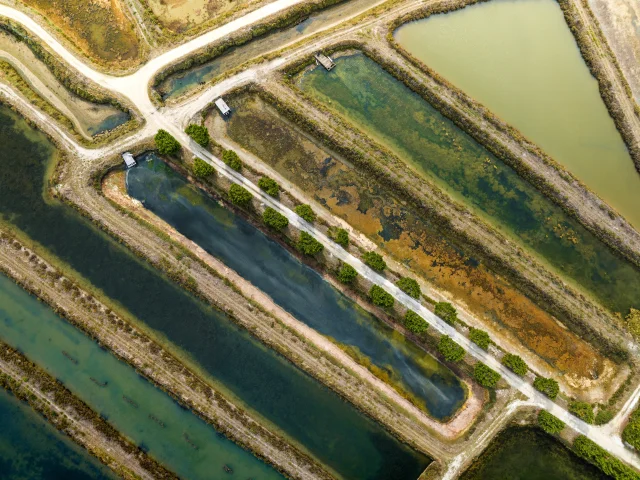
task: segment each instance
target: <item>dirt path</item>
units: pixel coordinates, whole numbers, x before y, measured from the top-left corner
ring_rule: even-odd
[[[297,453],[280,438],[267,430],[258,422],[222,398],[194,373],[183,366],[174,355],[152,340],[143,331],[128,327],[128,321],[119,316],[89,293],[79,288],[68,288],[64,281],[65,277],[56,278],[53,274],[57,269],[37,255],[34,251],[23,246],[18,251],[6,241],[0,241],[0,262],[12,277],[27,285],[49,304],[63,311],[71,322],[98,340],[154,383],[188,406],[238,443],[250,447],[259,457],[266,458],[283,469],[294,478],[309,479],[328,476],[317,465],[304,455]],[[41,272],[53,272],[49,276]]]

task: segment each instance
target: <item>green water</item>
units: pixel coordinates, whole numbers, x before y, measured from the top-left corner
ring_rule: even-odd
[[[325,28],[368,9],[371,5],[372,0],[346,0],[336,5],[317,12],[298,24],[287,29],[279,30],[241,46],[233,47],[222,55],[212,60],[182,72],[171,75],[158,86],[158,91],[164,100],[174,99],[189,92],[199,85],[210,81],[221,74],[265,53],[279,49],[304,37],[315,33]]]
[[[163,464],[183,478],[194,479],[206,479],[225,476],[223,466],[227,465],[241,478],[280,479],[281,475],[258,459],[223,436],[219,436],[211,427],[138,375],[134,369],[99,347],[97,343],[54,314],[52,310],[16,285],[9,279],[0,275],[0,338],[21,352],[57,379],[134,443],[143,447],[153,457],[161,460]],[[93,382],[92,378],[107,386],[102,387]],[[148,416],[154,415],[164,426]],[[63,351],[75,360],[77,364],[64,355]],[[136,406],[125,400],[124,396],[133,401]],[[197,448],[188,443],[187,437]]]
[[[106,467],[101,464],[87,452],[58,431],[29,407],[26,403],[22,402],[0,387],[0,468],[1,478],[5,480],[35,480],[39,479],[66,480],[115,479],[115,475]]]
[[[419,173],[434,180],[454,196],[516,240],[533,250],[558,271],[589,291],[604,305],[613,311],[627,313],[630,307],[637,307],[640,303],[640,270],[613,254],[609,248],[505,164],[496,158],[442,115],[427,102],[383,70],[381,66],[361,53],[336,59],[337,67],[330,72],[315,67],[300,76],[297,83],[303,89],[391,149]]]
[[[465,399],[465,390],[459,379],[447,368],[379,319],[365,311],[335,288],[313,269],[302,263],[286,249],[246,221],[220,205],[201,191],[192,186],[152,153],[138,158],[138,167],[127,171],[127,191],[129,195],[143,202],[146,207],[272,298],[275,302],[310,327],[344,345],[355,348],[368,364],[372,363],[387,375],[390,383],[409,395],[432,416],[440,420],[447,420],[460,408]]]
[[[0,211],[3,217],[72,267],[112,299],[118,302],[148,327],[183,351],[223,389],[241,400],[248,409],[255,411],[301,445],[344,478],[381,479],[387,478],[414,479],[430,463],[429,459],[400,443],[380,426],[358,412],[353,406],[266,347],[220,312],[195,299],[134,256],[79,215],[71,208],[43,196],[43,181],[55,147],[5,106],[0,111],[0,134],[3,146],[0,169]]]
[[[438,15],[400,27],[395,34],[396,40],[412,54],[520,131],[573,173],[636,227],[640,229],[640,178],[599,93],[597,81],[591,76],[557,2],[553,0],[495,0],[444,15]]]
[[[604,480],[609,478],[598,469],[580,458],[558,441],[536,428],[526,427],[511,427],[500,433],[467,471],[461,475],[460,480],[495,480],[499,479],[518,480]]]

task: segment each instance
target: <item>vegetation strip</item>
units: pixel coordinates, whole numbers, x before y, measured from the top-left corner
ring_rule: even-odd
[[[640,269],[640,251],[627,243],[616,233],[617,227],[604,227],[582,215],[578,208],[569,204],[566,199],[565,194],[545,178],[525,164],[517,154],[486,135],[481,128],[466,119],[464,113],[455,108],[451,108],[440,101],[438,95],[412,83],[411,88],[430,102],[439,110],[502,160],[512,167],[515,171],[561,207],[607,245]],[[568,170],[526,139],[519,131],[509,125],[412,55],[395,41],[394,33],[397,28],[410,21],[427,18],[432,15],[449,13],[486,0],[457,0],[449,4],[431,5],[397,18],[388,25],[387,39],[392,48],[439,86],[452,93],[464,106],[477,114],[500,132],[507,135],[518,143],[521,148],[532,155],[546,166],[550,166],[558,172],[559,176],[599,200],[597,196]],[[575,18],[577,14],[571,2],[581,0],[558,0],[567,21],[585,61],[598,81],[602,98],[615,122],[636,165],[640,156],[640,142],[633,139],[633,129],[629,125],[613,92],[613,88],[601,69],[594,66],[597,55],[593,47],[589,46],[590,38],[583,32],[584,26]],[[402,82],[406,82],[405,76],[393,72],[399,67],[390,65],[376,56],[375,60]],[[603,209],[613,221],[619,216],[605,202],[600,202],[599,208]],[[623,220],[626,229],[635,237],[639,234]]]
[[[307,478],[302,471],[309,470],[314,478],[330,478],[320,466],[259,423],[243,410],[232,404],[218,391],[213,389],[196,373],[141,330],[132,326],[130,319],[120,316],[53,266],[24,245],[11,234],[0,231],[0,255],[4,260],[0,271],[14,279],[20,286],[44,301],[60,316],[112,351],[116,357],[130,365],[141,375],[240,446],[248,450],[287,476],[297,478]],[[293,458],[296,465],[290,465]]]
[[[621,334],[617,321],[607,312],[566,284],[512,242],[504,240],[488,244],[462,230],[450,219],[432,205],[419,202],[428,192],[437,205],[446,204],[452,214],[457,215],[465,208],[453,203],[449,196],[426,180],[410,174],[411,183],[407,183],[407,168],[395,155],[383,147],[371,146],[373,152],[380,152],[380,158],[384,158],[384,164],[379,164],[378,159],[363,151],[360,147],[346,146],[332,136],[316,120],[311,120],[271,93],[264,92],[262,88],[253,88],[269,103],[286,112],[287,116],[354,163],[361,166],[379,181],[391,183],[406,200],[415,204],[419,208],[437,216],[438,224],[472,247],[474,254],[479,254],[487,260],[490,266],[508,277],[528,296],[540,305],[546,305],[545,309],[562,320],[574,333],[590,342],[608,357],[622,363],[628,358],[628,352],[612,338],[620,338]],[[408,74],[394,63],[386,60],[379,52],[358,41],[345,41],[324,50],[328,53],[358,49],[378,63],[399,81],[405,82]],[[412,81],[409,87],[440,109],[445,104],[420,82]],[[285,75],[290,78],[300,72],[312,62],[308,58],[285,67]],[[325,114],[328,109],[289,83],[291,90]],[[475,217],[472,222],[494,237],[503,238],[502,234],[482,220]],[[533,269],[553,284],[554,289],[546,288],[543,292],[539,287],[539,279],[533,282],[530,273]],[[507,260],[495,251],[502,251],[506,247],[517,250],[509,255]],[[351,132],[353,127],[332,115],[333,121]],[[514,262],[520,263],[524,258],[529,259],[522,268],[516,268]],[[475,126],[466,121],[462,124],[463,131]],[[601,322],[584,321],[592,318],[596,312]],[[453,117],[459,114],[456,109],[446,108],[447,115],[451,109]],[[584,309],[585,315],[576,315],[577,309]],[[418,190],[417,183],[426,188]],[[393,169],[388,168],[393,163]]]
[[[10,391],[17,397],[26,402],[57,428],[63,432],[122,477],[128,479],[138,479],[142,472],[146,478],[169,479],[179,478],[146,454],[143,450],[129,442],[100,416],[41,368],[30,361],[20,353],[0,340],[0,386]]]
[[[68,122],[44,108],[42,102],[49,103],[42,99],[36,105],[57,121],[63,125],[80,144],[93,147],[104,145],[118,137],[138,129],[143,123],[135,109],[127,106],[125,101],[112,96],[112,92],[107,92],[91,83],[74,71],[53,53],[52,53],[37,40],[24,28],[11,20],[0,17],[0,29],[10,35],[18,41],[24,43],[31,51],[49,70],[58,81],[72,94],[86,101],[100,105],[110,105],[128,114],[131,119],[112,130],[99,134],[88,140],[73,128],[69,128]],[[16,85],[25,95],[24,88],[19,88],[20,82],[16,79]],[[34,96],[34,94],[26,95],[31,101]]]

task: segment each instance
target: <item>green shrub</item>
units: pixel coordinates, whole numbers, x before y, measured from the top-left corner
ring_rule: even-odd
[[[469,336],[470,340],[484,350],[488,350],[489,346],[491,342],[490,339],[489,334],[485,331],[471,327],[470,329]]]
[[[195,158],[192,170],[194,175],[199,178],[205,178],[215,174],[215,168],[203,160],[199,158]]]
[[[311,235],[306,232],[302,231],[298,240],[297,247],[302,253],[306,255],[311,256],[315,255],[323,251],[324,247],[322,244]]]
[[[349,264],[343,263],[340,268],[338,272],[338,277],[339,281],[345,284],[352,284],[358,275],[357,271]]]
[[[168,155],[170,156],[175,154],[179,151],[181,147],[179,142],[170,134],[166,130],[160,129],[157,133],[154,138],[156,148],[160,155]]]
[[[504,365],[516,374],[520,376],[524,376],[528,371],[528,366],[520,356],[508,353],[503,356],[502,360],[502,364]]]
[[[269,196],[276,197],[279,195],[280,187],[278,183],[274,180],[266,176],[264,176],[259,179],[258,184],[259,188],[266,192]]]
[[[248,207],[250,204],[253,197],[251,193],[245,188],[240,185],[236,184],[232,184],[229,190],[229,197],[232,203],[241,207]]]
[[[201,146],[206,148],[210,142],[210,138],[208,130],[205,126],[195,124],[191,124],[185,129],[185,133],[190,136],[193,140]]]
[[[385,291],[384,289],[377,285],[373,285],[369,292],[369,296],[374,305],[385,308],[389,308],[393,307],[395,301],[392,295]]]
[[[627,425],[624,429],[622,433],[622,439],[631,445],[638,450],[640,450],[640,409],[637,409],[630,417]]]
[[[335,242],[342,246],[342,247],[346,249],[348,247],[349,243],[349,235],[346,229],[341,228],[337,230],[334,238]]]
[[[419,335],[427,331],[429,325],[425,320],[412,310],[407,310],[404,319],[404,324],[405,328],[415,334]]]
[[[224,163],[234,170],[241,171],[242,167],[242,163],[239,157],[235,151],[231,150],[225,150],[222,155],[222,159]]]
[[[267,207],[263,213],[263,220],[266,225],[271,228],[278,231],[282,230],[288,226],[289,222],[286,216],[285,216],[271,207]]]
[[[589,424],[593,424],[595,419],[592,405],[586,402],[575,401],[569,403],[569,412],[581,419],[585,422]]]
[[[606,474],[617,480],[639,480],[640,476],[637,472],[620,461],[594,442],[583,435],[579,435],[575,440],[573,444],[574,450],[576,454],[593,464]]]
[[[536,377],[533,384],[534,388],[541,392],[551,399],[555,399],[559,392],[559,386],[557,381],[548,378],[540,377]]]
[[[408,277],[404,277],[399,280],[396,284],[400,289],[408,295],[416,299],[420,298],[421,294],[421,290],[419,285],[417,281]]]
[[[309,204],[302,204],[295,207],[295,213],[297,214],[307,222],[312,223],[316,220],[316,215]]]
[[[475,365],[474,372],[474,377],[477,382],[482,386],[486,388],[494,388],[497,384],[501,377],[500,374],[484,364],[479,362]]]
[[[464,349],[459,345],[449,336],[442,336],[440,339],[437,347],[439,351],[447,361],[453,362],[457,362],[461,361],[464,357],[466,353]]]
[[[594,423],[596,424],[594,425],[603,425],[607,423],[613,419],[614,415],[612,411],[607,409],[600,409],[596,415]]]
[[[560,433],[565,427],[565,423],[547,411],[545,410],[540,410],[538,417],[538,425],[547,433],[553,435]]]
[[[381,272],[385,270],[387,266],[382,256],[375,252],[365,252],[362,257],[365,264],[374,270]]]
[[[625,318],[627,322],[628,328],[631,334],[636,338],[640,338],[640,310],[631,307],[629,314]]]
[[[455,308],[450,303],[446,302],[437,302],[435,306],[435,314],[443,320],[453,326],[458,320],[457,316],[457,312]]]

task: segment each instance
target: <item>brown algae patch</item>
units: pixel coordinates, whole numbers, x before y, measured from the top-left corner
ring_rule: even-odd
[[[479,260],[466,255],[462,249],[443,236],[429,219],[407,205],[390,190],[317,145],[255,96],[235,99],[234,115],[227,123],[227,133],[231,139],[259,157],[280,174],[325,206],[335,215],[344,219],[355,229],[365,234],[395,259],[418,272],[438,289],[448,292],[464,304],[473,315],[485,322],[492,324],[492,328],[515,338],[563,374],[575,388],[583,388],[597,379],[603,379],[613,373],[609,362],[590,345],[563,327],[552,317],[519,292],[504,279],[496,276]]]

